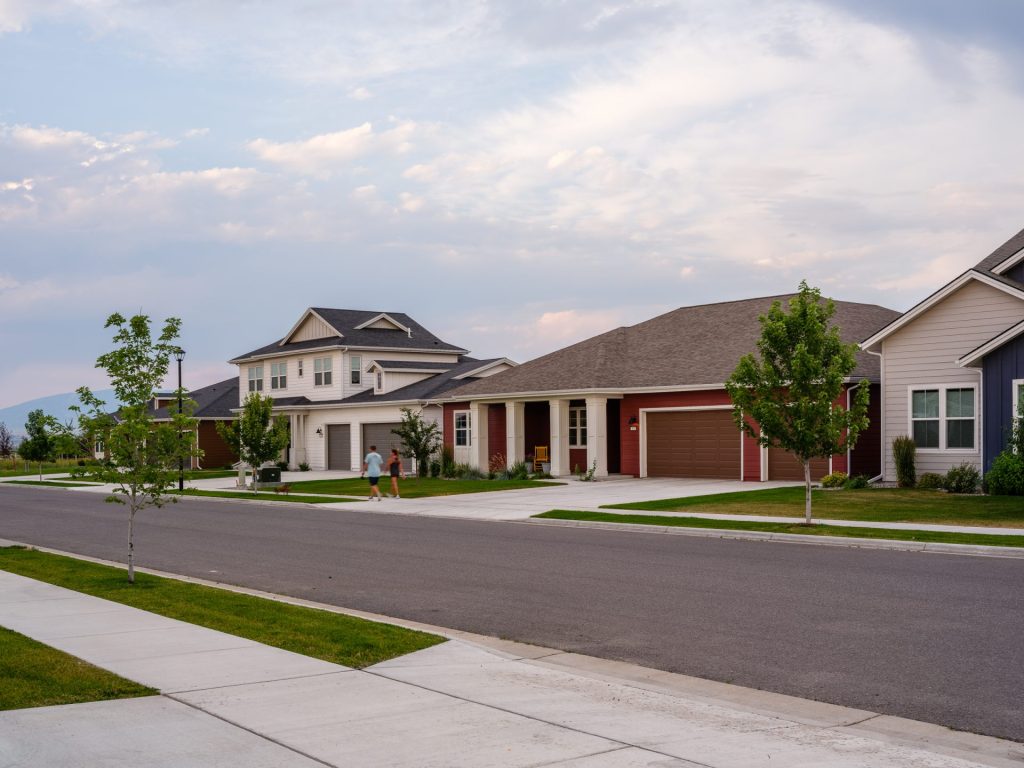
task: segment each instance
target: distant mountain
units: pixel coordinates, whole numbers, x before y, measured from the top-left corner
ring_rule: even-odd
[[[24,436],[28,413],[33,410],[41,409],[46,413],[55,417],[62,423],[73,419],[74,414],[68,410],[69,406],[79,403],[77,392],[70,392],[36,399],[5,408],[0,409],[0,422],[5,423],[14,436]],[[112,389],[94,391],[96,396],[111,405],[110,410],[114,410],[114,393]]]

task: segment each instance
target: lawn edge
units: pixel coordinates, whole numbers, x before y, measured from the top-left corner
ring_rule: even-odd
[[[919,552],[973,556],[999,557],[1013,559],[1024,559],[1024,547],[1008,547],[938,542],[924,542],[894,539],[882,539],[819,535],[791,534],[735,529],[693,528],[638,523],[572,520],[532,517],[520,522],[537,525],[617,531],[691,536],[709,538],[751,540],[778,543],[809,544],[823,546]]]

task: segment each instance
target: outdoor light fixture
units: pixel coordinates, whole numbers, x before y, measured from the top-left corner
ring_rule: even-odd
[[[323,436],[323,429],[319,426],[316,431],[317,436],[322,438]]]
[[[637,417],[633,416],[628,419],[628,425],[631,431],[635,431],[639,428],[637,427],[638,421]]]
[[[185,356],[185,351],[181,348],[177,348],[173,354],[178,364],[178,414],[181,415],[183,411],[182,382],[182,363]],[[179,455],[179,491],[184,491],[184,457]],[[181,431],[179,427],[179,451],[180,445]]]

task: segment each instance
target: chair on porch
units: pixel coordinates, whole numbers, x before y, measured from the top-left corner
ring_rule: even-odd
[[[542,470],[542,464],[550,462],[548,450],[548,446],[535,446],[534,454],[533,472],[538,472]]]

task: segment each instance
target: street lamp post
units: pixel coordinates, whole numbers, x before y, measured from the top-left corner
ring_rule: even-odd
[[[180,419],[183,409],[182,380],[182,363],[185,356],[185,351],[179,347],[175,352],[174,356],[177,361],[178,375],[178,413]],[[184,491],[184,456],[179,454],[179,491]],[[180,451],[181,430],[179,425],[178,435]]]

